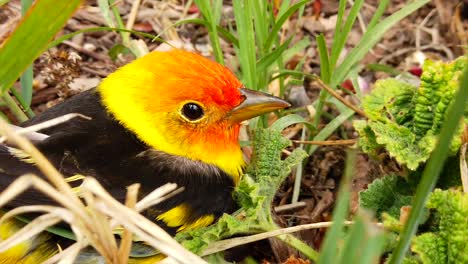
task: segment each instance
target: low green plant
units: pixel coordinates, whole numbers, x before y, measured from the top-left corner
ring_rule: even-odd
[[[465,259],[465,246],[458,241],[464,234],[458,235],[459,230],[468,230],[468,224],[466,214],[466,195],[458,191],[440,191],[431,192],[436,185],[446,188],[460,188],[460,181],[453,181],[454,176],[460,176],[453,161],[459,158],[446,160],[447,155],[457,154],[461,144],[461,133],[467,126],[468,68],[468,57],[462,57],[450,63],[427,61],[423,67],[423,73],[419,87],[394,79],[380,80],[370,95],[363,99],[363,107],[368,117],[368,121],[356,121],[354,124],[360,135],[360,145],[364,151],[373,154],[386,150],[399,162],[412,170],[406,177],[389,175],[375,181],[364,191],[360,193],[360,205],[377,213],[378,218],[383,219],[388,229],[397,233],[387,250],[390,254],[389,263],[455,263],[454,259],[461,260]],[[411,206],[410,213],[402,218],[407,220],[402,223],[398,219],[402,206]],[[406,251],[410,245],[413,252],[418,253],[408,255]],[[448,237],[451,232],[455,237]]]
[[[450,63],[437,62],[428,59],[423,66],[423,72],[419,87],[394,78],[377,81],[370,95],[363,98],[362,105],[369,120],[354,120],[354,126],[359,134],[359,144],[365,152],[375,155],[383,148],[401,164],[406,165],[409,169],[414,170],[421,164],[427,161],[435,146],[436,140],[440,133],[442,123],[447,117],[447,111],[454,98],[455,93],[458,88],[463,69],[468,62],[468,57],[461,57]],[[457,152],[461,144],[461,134],[465,128],[462,124],[455,135],[450,147],[452,156]],[[462,123],[466,124],[468,120],[468,111],[466,111]]]

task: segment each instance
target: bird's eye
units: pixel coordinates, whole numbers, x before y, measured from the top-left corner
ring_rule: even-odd
[[[184,116],[185,117],[189,120],[191,121],[195,121],[203,117],[204,113],[203,108],[199,105],[195,103],[189,102],[191,103],[188,103],[183,106],[181,111]]]

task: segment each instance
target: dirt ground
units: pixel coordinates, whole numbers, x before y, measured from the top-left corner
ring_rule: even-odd
[[[451,60],[463,54],[468,44],[468,0],[434,0],[389,30],[377,46],[360,62],[364,65],[379,63],[388,65],[398,70],[417,75],[421,73],[421,64],[424,58]],[[96,86],[102,78],[133,59],[130,54],[110,55],[118,49],[121,38],[117,32],[101,31],[78,35],[43,54],[34,64],[35,79],[32,106],[35,112],[40,112],[82,91]],[[277,221],[286,226],[325,221],[330,221],[336,192],[344,166],[345,146],[322,146],[308,160],[302,180],[300,202],[290,206],[295,173],[286,181],[277,195],[276,206]],[[196,5],[187,5],[187,1],[169,0],[164,1],[142,0],[136,14],[131,14],[133,0],[116,1],[124,22],[131,18],[135,19],[133,30],[156,35],[175,46],[198,52],[207,57],[212,57],[206,28],[198,25],[188,24],[173,28],[169,26],[180,20],[201,17]],[[285,26],[282,32],[286,36],[295,35],[293,42],[306,38],[311,39],[311,45],[288,62],[290,66],[305,58],[303,72],[319,74],[320,70],[318,52],[315,38],[319,33],[323,33],[329,45],[332,41],[338,6],[338,1],[312,0],[306,6],[304,14],[301,18],[293,17]],[[353,180],[353,192],[351,206],[354,211],[357,207],[357,193],[378,176],[390,171],[401,172],[401,168],[385,154],[378,160],[374,160],[361,153],[357,163],[358,170]],[[87,1],[67,23],[60,35],[92,27],[107,26],[95,1]],[[349,37],[343,56],[359,41],[378,4],[378,0],[367,0]],[[0,9],[0,41],[20,19],[20,1],[13,1]],[[279,243],[272,241],[272,248],[264,242],[256,246],[258,258],[273,262],[286,259],[291,253]],[[319,88],[311,82],[305,81],[303,86],[297,88],[299,93],[289,93],[289,100],[297,106],[305,106],[317,98]],[[376,79],[389,75],[364,68],[360,73],[360,81],[363,93],[368,92]],[[299,235],[318,249],[323,237],[324,229],[304,231]],[[234,72],[238,69],[233,48],[228,42],[221,42],[229,66]],[[356,138],[351,123],[345,123],[331,139]],[[406,4],[407,0],[392,0],[384,15],[390,15]],[[148,39],[142,39],[150,50],[165,50],[170,46]],[[223,24],[234,17],[230,1],[225,1],[223,8]],[[327,108],[328,114],[321,119],[322,126],[330,121],[329,116],[335,116],[337,109]],[[288,136],[298,139],[300,128],[290,128]],[[352,90],[352,85],[344,83],[345,88]],[[132,35],[135,40],[140,38]]]

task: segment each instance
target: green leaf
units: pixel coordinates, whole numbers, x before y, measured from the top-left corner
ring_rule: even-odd
[[[399,218],[400,214],[400,208],[406,205],[410,205],[412,200],[412,194],[410,188],[406,182],[402,177],[394,175],[389,175],[375,180],[369,185],[367,189],[359,193],[359,205],[362,207],[373,211],[379,219],[382,219],[382,213],[386,212],[395,218]]]
[[[130,53],[131,51],[125,46],[121,44],[117,44],[113,46],[108,52],[109,57],[113,60],[116,60],[119,54],[123,54],[125,55]]]
[[[468,99],[468,75],[468,69],[465,64],[465,69],[462,75],[458,90],[450,107],[447,112],[447,117],[444,121],[438,141],[437,145],[430,158],[425,168],[420,182],[417,188],[411,212],[398,244],[390,260],[390,264],[400,263],[404,256],[407,250],[411,240],[415,233],[418,226],[418,221],[423,212],[424,204],[430,193],[436,183],[444,163],[449,152],[450,144],[455,133],[465,110]]]
[[[384,146],[391,156],[395,158],[400,164],[405,164],[409,169],[413,170],[417,169],[419,165],[427,160],[435,146],[436,138],[430,134],[418,140],[409,128],[391,123],[386,124],[379,122],[368,121],[369,126],[375,134],[377,143]]]
[[[441,126],[447,115],[447,111],[454,98],[454,94],[457,88],[461,74],[461,70],[468,61],[467,57],[461,57],[451,63],[435,62],[427,60],[423,67],[424,71],[419,88],[397,79],[387,79],[377,81],[374,88],[370,94],[363,98],[362,106],[369,119],[368,121],[358,121],[354,122],[355,127],[360,136],[359,144],[366,153],[375,154],[382,146],[401,164],[406,165],[409,169],[414,170],[421,164],[427,161],[434,148]],[[465,127],[460,125],[450,145],[451,154],[456,154],[461,144],[461,135]]]
[[[80,0],[59,1],[53,0],[38,0],[29,10],[22,20],[20,24],[4,43],[0,49],[0,78],[0,91],[3,93],[12,86],[20,75],[46,48],[47,44],[66,22],[68,19],[78,7],[81,2]]]
[[[423,263],[431,264],[442,263],[468,263],[468,247],[466,241],[468,234],[468,194],[455,190],[450,190],[444,191],[437,189],[431,195],[427,203],[427,208],[432,209],[433,213],[437,213],[436,227],[431,228],[431,232],[424,233],[416,237],[412,241],[411,250],[419,255]]]

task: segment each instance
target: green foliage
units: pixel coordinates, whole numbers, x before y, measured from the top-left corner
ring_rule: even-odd
[[[31,78],[30,70],[23,79],[24,99],[19,93],[17,97],[24,109],[20,108],[7,92],[13,85],[18,78],[45,49],[47,44],[65,23],[82,1],[78,0],[65,1],[41,0],[36,2],[24,16],[21,22],[9,37],[2,44],[0,48],[0,80],[0,90],[2,98],[11,111],[19,121],[25,121],[27,118],[23,111],[25,111],[32,116],[29,106],[30,94],[33,89],[29,89]],[[28,4],[24,2],[24,7]]]
[[[370,209],[375,212],[378,218],[382,218],[382,213],[386,212],[391,216],[397,218],[400,216],[400,207],[407,205],[411,205],[412,197],[411,189],[405,179],[399,176],[393,175],[388,175],[382,178],[377,179],[368,186],[368,189],[359,193],[359,203],[362,208]]]
[[[468,229],[468,194],[455,190],[444,190],[437,189],[431,195],[427,203],[427,208],[432,209],[438,215],[436,223],[436,230],[422,234],[414,238],[412,242],[411,250],[416,253],[424,264],[441,263],[468,263],[468,249],[467,245]]]
[[[271,129],[260,129],[256,131],[253,143],[254,151],[253,157],[246,174],[244,175],[235,191],[235,196],[241,209],[232,215],[224,215],[213,225],[203,228],[178,234],[176,238],[187,248],[200,254],[206,246],[211,243],[238,234],[249,234],[273,230],[278,228],[274,222],[271,213],[271,203],[276,192],[280,185],[290,172],[292,167],[301,162],[307,155],[303,150],[299,149],[294,150],[285,160],[281,159],[281,150],[290,145],[290,141],[282,136],[279,130]]]
[[[377,81],[372,92],[363,99],[362,105],[365,112],[368,117],[368,121],[355,121],[354,125],[360,136],[360,145],[365,152],[375,155],[379,149],[384,148],[401,164],[405,164],[411,170],[417,169],[419,165],[427,160],[434,149],[437,138],[440,133],[441,125],[445,120],[449,106],[454,98],[462,72],[468,61],[468,57],[461,57],[451,63],[436,62],[427,60],[424,65],[420,88],[396,79],[388,79]],[[456,153],[461,144],[460,136],[463,130],[461,125],[452,142],[451,149],[452,154]],[[468,116],[465,110],[465,124]]]

